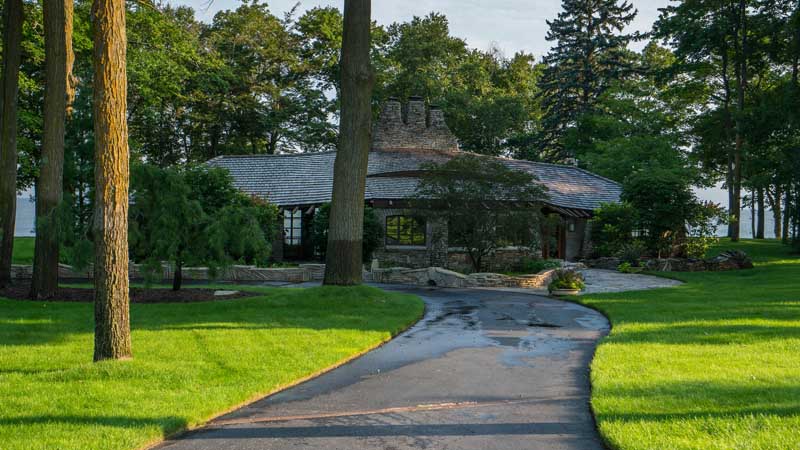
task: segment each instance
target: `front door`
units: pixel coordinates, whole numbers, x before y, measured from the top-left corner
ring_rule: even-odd
[[[560,217],[556,218],[548,218],[547,223],[543,226],[542,233],[543,240],[542,255],[544,259],[565,259],[566,251],[566,230],[563,218]]]

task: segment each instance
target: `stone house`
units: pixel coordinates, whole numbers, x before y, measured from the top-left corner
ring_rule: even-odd
[[[470,265],[464,250],[448,246],[446,221],[429,211],[410,209],[408,199],[415,194],[421,167],[424,163],[442,163],[459,154],[458,142],[445,123],[443,112],[436,107],[426,108],[423,99],[412,97],[404,108],[398,100],[387,101],[374,127],[366,186],[365,203],[374,208],[385,228],[385,243],[374,255],[383,267],[396,266],[416,268],[432,266],[461,270]],[[209,166],[228,168],[237,188],[246,193],[261,197],[277,205],[283,212],[284,227],[282,240],[276,240],[272,256],[278,260],[307,260],[313,258],[308,237],[309,225],[316,208],[331,199],[335,152],[276,155],[221,156],[208,161]],[[559,165],[499,158],[506,166],[530,173],[548,189],[548,198],[544,204],[543,213],[558,215],[559,223],[536,256],[573,260],[583,255],[590,247],[588,220],[601,203],[619,201],[621,186],[612,181],[571,165]],[[495,270],[513,267],[530,250],[519,248],[507,248],[497,251],[489,261],[489,268]]]

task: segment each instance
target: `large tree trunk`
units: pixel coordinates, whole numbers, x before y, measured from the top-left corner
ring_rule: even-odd
[[[740,238],[741,193],[742,183],[742,169],[744,145],[744,114],[746,89],[748,81],[747,63],[748,49],[747,31],[748,14],[745,0],[739,0],[739,6],[735,48],[736,60],[736,87],[737,95],[736,136],[733,162],[734,166],[733,175],[733,204],[730,212],[733,229],[732,241],[737,242]]]
[[[0,287],[4,287],[11,283],[11,266],[14,240],[16,197],[17,149],[16,143],[19,72],[21,61],[21,49],[23,14],[23,0],[5,0],[2,14],[3,26],[2,59],[0,70]]]
[[[725,152],[727,160],[726,181],[726,185],[728,193],[728,206],[729,214],[733,211],[735,203],[734,196],[734,152],[731,144],[732,130],[733,126],[732,124],[730,107],[731,101],[731,91],[729,75],[729,67],[728,48],[727,41],[723,40],[722,49],[722,65],[721,74],[723,82],[724,91],[723,108],[724,114],[725,144]],[[734,234],[734,228],[739,225],[731,220],[728,222],[727,237],[732,238]]]
[[[94,32],[94,97],[93,101],[95,148],[95,183],[96,187],[94,219],[95,253],[94,277],[95,281],[95,340],[94,361],[131,358],[131,348],[129,316],[128,227],[129,157],[126,106],[127,98],[125,0],[95,0],[92,8]]]
[[[340,130],[340,140],[334,168],[334,178],[326,258],[325,285],[352,285],[362,283],[362,257],[364,198],[368,158],[371,141],[371,101],[374,79],[370,58],[371,0],[345,0],[344,13],[344,30],[341,56],[342,86]]]
[[[36,234],[32,283],[30,297],[36,299],[51,298],[55,296],[58,286],[59,241],[59,219],[55,211],[62,199],[63,187],[64,142],[67,113],[72,96],[71,70],[74,58],[72,54],[72,26],[73,0],[47,0],[43,5],[45,40],[45,88],[44,99],[42,149],[40,173],[36,185]]]

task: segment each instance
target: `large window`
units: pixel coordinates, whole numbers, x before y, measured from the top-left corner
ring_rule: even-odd
[[[424,219],[408,216],[390,216],[386,218],[386,245],[424,246],[426,243],[426,224]]]
[[[289,210],[284,210],[284,242],[289,245],[301,245],[302,241],[302,210],[298,209],[293,211]]]

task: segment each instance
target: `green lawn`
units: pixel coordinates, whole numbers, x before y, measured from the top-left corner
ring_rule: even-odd
[[[28,265],[33,264],[35,238],[31,237],[15,237],[12,258],[12,263],[15,264]]]
[[[0,448],[5,449],[136,449],[182,429],[195,426],[224,411],[331,366],[387,340],[421,316],[424,306],[419,298],[368,287],[346,288],[327,287],[307,289],[249,288],[265,293],[260,297],[213,303],[131,305],[133,361],[92,363],[93,304],[28,302],[0,299]]]
[[[758,266],[755,270],[723,273],[671,274],[688,283],[675,288],[652,291],[584,296],[578,301],[605,312],[614,324],[610,336],[600,345],[592,365],[593,407],[601,433],[612,449],[800,449],[800,259],[789,255],[787,249],[776,242],[749,241],[734,245],[723,243],[716,249],[739,248],[754,256]]]

